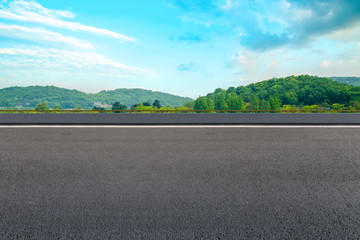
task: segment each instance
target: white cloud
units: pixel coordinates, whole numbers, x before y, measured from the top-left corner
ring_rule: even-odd
[[[148,70],[130,66],[111,60],[104,56],[99,54],[86,52],[76,52],[53,49],[36,48],[32,49],[3,48],[0,51],[0,68],[3,67],[10,69],[19,68],[23,70],[26,69],[30,69],[35,71],[39,70],[40,71],[45,70],[75,73],[92,73],[102,75],[124,76],[129,75],[150,75],[155,74]]]
[[[331,62],[327,60],[323,60],[320,65],[322,68],[326,69],[330,67],[331,66]]]
[[[239,4],[238,2],[234,2],[231,0],[226,0],[221,7],[223,10],[227,11],[233,8],[238,6]]]
[[[74,14],[68,11],[64,11],[52,10],[45,8],[38,3],[34,1],[17,0],[8,4],[2,5],[0,3],[0,18],[10,19],[12,20],[30,22],[38,23],[49,26],[77,31],[83,31],[96,34],[112,37],[118,39],[122,41],[135,41],[135,39],[131,37],[105,29],[98,28],[81,24],[80,23],[64,21],[60,18],[73,18],[76,16]]]
[[[344,42],[357,42],[360,37],[360,22],[356,24],[354,24],[347,28],[340,29],[327,34],[323,37],[331,38],[330,39],[338,40]]]
[[[19,39],[32,41],[37,42],[47,42],[59,44],[66,44],[75,48],[86,49],[92,49],[94,48],[92,44],[88,42],[71,37],[62,35],[62,34],[54,32],[39,28],[32,28],[15,25],[5,25],[0,23],[0,36]]]

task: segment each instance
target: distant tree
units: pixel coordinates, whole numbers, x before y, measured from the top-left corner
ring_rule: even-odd
[[[295,106],[289,105],[283,105],[282,110],[292,112],[297,110]]]
[[[214,106],[215,110],[228,110],[228,106],[226,102],[226,99],[225,94],[221,93],[219,94],[217,94],[214,99]]]
[[[320,110],[321,110],[321,107],[317,105],[315,105],[307,106],[309,105],[305,106],[301,109],[304,110],[315,110],[314,112],[316,112],[316,110]],[[310,112],[312,111],[308,111]]]
[[[360,102],[360,87],[354,87],[350,90],[351,98],[352,101],[356,101]]]
[[[250,99],[250,103],[249,108],[252,110],[259,110],[260,108],[260,100],[258,96],[254,94],[255,95],[252,95]]]
[[[244,110],[245,108],[245,104],[243,99],[242,96],[238,96],[239,106],[241,106],[241,108],[239,109]]]
[[[235,87],[233,92],[227,95],[226,102],[229,110],[242,110],[243,106],[243,101],[241,101],[240,97],[237,96],[235,92]]]
[[[181,107],[177,107],[174,109],[179,111],[175,113],[181,113],[181,111],[185,111],[182,113],[187,113],[187,111],[192,110],[193,110],[193,108],[185,107],[187,106],[183,106]]]
[[[151,106],[150,102],[145,102],[141,105],[148,107]]]
[[[193,110],[194,109],[195,101],[189,101],[191,102],[187,102],[182,105],[185,107],[190,109],[188,110]]]
[[[353,101],[352,100],[351,105],[354,109],[352,110],[360,110],[360,101]]]
[[[271,110],[271,106],[269,102],[270,101],[262,100],[260,103],[260,110]]]
[[[49,109],[46,103],[40,103],[36,106],[35,110],[38,111],[40,111],[49,110]]]
[[[208,98],[207,100],[206,98],[207,110],[214,110],[214,104],[212,100]]]
[[[140,103],[136,103],[138,104],[134,104],[131,108],[131,110],[137,110],[135,109],[143,104]]]
[[[345,107],[343,104],[335,103],[333,105],[332,103],[331,109],[334,110],[344,110],[344,106]]]
[[[59,104],[55,104],[52,109],[55,110],[61,110],[61,106]]]
[[[133,110],[137,110],[142,112],[143,113],[151,113],[152,109],[153,110],[155,109],[151,106],[147,106],[141,105],[137,107]]]
[[[112,107],[112,110],[126,110],[127,108],[127,106],[125,105],[123,105],[119,102],[115,102]],[[120,111],[115,111],[115,113],[120,113]]]
[[[162,107],[160,101],[157,99],[156,99],[153,104],[153,107],[159,109]]]
[[[281,108],[281,104],[282,106],[280,98],[276,96],[270,96],[269,103],[270,101],[271,110],[280,110]]]
[[[105,108],[98,106],[93,106],[92,110],[95,111],[104,111],[105,109]]]
[[[227,91],[228,94],[233,93],[237,92],[236,91],[236,88],[234,87],[229,87]]]
[[[214,92],[216,94],[221,93],[223,90],[221,88],[217,88]]]
[[[198,97],[200,98],[196,99],[194,107],[194,110],[212,110],[214,109],[214,105],[211,99],[204,97]]]

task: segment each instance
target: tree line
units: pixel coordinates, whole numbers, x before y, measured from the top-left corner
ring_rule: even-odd
[[[194,105],[194,110],[288,110],[298,110],[302,109],[307,110],[331,110],[360,110],[360,87],[351,86],[347,84],[334,81],[328,78],[324,78],[306,75],[272,79],[265,81],[250,84],[246,86],[231,87],[226,90],[219,88],[205,96],[201,96],[196,99]]]
[[[194,101],[185,102],[181,107],[162,106],[161,102],[158,98],[152,102],[147,101],[135,104],[129,107],[119,101],[113,103],[111,110],[139,110],[145,112],[151,110],[161,110],[165,111],[170,110],[191,110],[226,111],[230,112],[236,110],[273,110],[271,111],[282,110],[294,111],[299,110],[313,111],[322,110],[360,110],[360,87],[338,82],[327,78],[306,75],[292,76],[284,78],[275,78],[265,81],[250,84],[246,86],[230,87],[227,90],[219,88],[205,96],[200,96]],[[105,108],[94,106],[92,110],[106,110]]]
[[[148,101],[142,103],[138,103],[133,105],[129,108],[125,105],[120,103],[121,102],[115,102],[112,106],[111,108],[107,108],[100,106],[93,106],[92,110],[101,112],[111,110],[115,113],[120,113],[124,111],[125,110],[132,110],[139,111],[143,112],[156,110],[160,110],[165,112],[170,110],[183,111],[193,110],[193,102],[189,102],[179,107],[172,107],[168,105],[163,107],[160,101],[160,100],[156,99],[152,104]],[[59,107],[54,108],[50,108],[44,101],[43,103],[39,103],[35,108],[34,110],[39,111],[44,111],[51,110],[55,111],[58,110],[60,111],[63,110]],[[78,108],[74,109],[75,110],[82,110],[84,109]]]

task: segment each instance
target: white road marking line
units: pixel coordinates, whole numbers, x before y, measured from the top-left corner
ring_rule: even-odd
[[[0,125],[0,128],[360,128],[360,125]]]

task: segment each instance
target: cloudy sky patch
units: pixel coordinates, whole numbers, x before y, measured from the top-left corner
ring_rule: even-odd
[[[1,0],[0,5],[0,77],[0,87],[38,83],[75,87],[81,90],[92,90],[113,89],[124,86],[133,87],[143,87],[193,97],[210,92],[219,87],[237,86],[276,77],[309,73],[321,76],[360,76],[358,64],[360,60],[360,2],[348,0],[203,0],[105,1],[101,2],[80,0],[68,1],[42,0]]]

